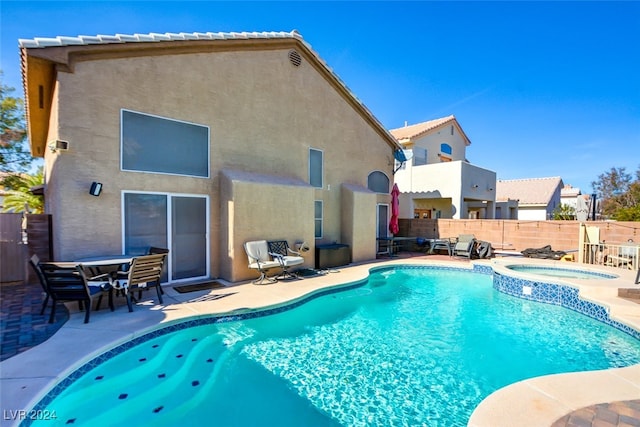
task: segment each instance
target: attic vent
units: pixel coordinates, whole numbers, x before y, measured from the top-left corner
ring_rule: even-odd
[[[302,58],[301,57],[299,53],[295,50],[290,50],[288,54],[289,59],[292,64],[297,67],[301,65]]]

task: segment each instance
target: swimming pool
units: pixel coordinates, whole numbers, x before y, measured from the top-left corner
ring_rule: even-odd
[[[588,279],[613,279],[618,277],[617,275],[601,272],[587,270],[574,268],[566,268],[543,266],[539,266],[523,264],[517,264],[515,265],[507,265],[506,268],[515,271],[539,275],[561,278]]]
[[[217,425],[302,425],[327,426],[350,425],[466,425],[469,416],[481,400],[496,389],[525,378],[553,373],[626,366],[640,362],[640,343],[632,337],[585,316],[563,308],[510,297],[493,289],[491,276],[452,269],[410,268],[379,269],[364,283],[348,285],[342,292],[326,291],[323,296],[274,310],[270,316],[228,316],[197,320],[156,331],[113,350],[81,368],[47,396],[37,408],[55,411],[59,424],[98,425],[128,423],[162,425],[188,424]]]

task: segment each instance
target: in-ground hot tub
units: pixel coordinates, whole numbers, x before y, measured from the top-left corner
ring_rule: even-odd
[[[506,268],[511,270],[520,272],[552,277],[561,278],[586,279],[614,279],[618,277],[617,275],[609,273],[575,268],[567,268],[521,264],[506,265]]]

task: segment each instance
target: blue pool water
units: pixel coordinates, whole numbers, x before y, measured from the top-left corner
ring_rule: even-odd
[[[162,426],[189,425],[243,426],[355,426],[389,425],[464,426],[480,401],[497,389],[522,379],[553,373],[620,367],[640,363],[640,342],[630,336],[578,313],[560,307],[515,298],[493,290],[491,276],[453,270],[416,268],[399,268],[373,273],[365,285],[315,298],[295,308],[268,316],[209,324],[160,335],[128,349],[87,371],[42,408],[55,412],[58,425],[147,425]],[[57,425],[46,420],[43,425]]]
[[[613,279],[619,277],[615,275],[601,272],[590,271],[571,268],[564,268],[543,266],[525,265],[508,265],[507,268],[516,271],[539,275],[561,278],[590,279]]]

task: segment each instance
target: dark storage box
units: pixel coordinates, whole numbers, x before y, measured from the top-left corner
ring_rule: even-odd
[[[326,244],[316,245],[315,250],[315,269],[325,269],[349,264],[351,261],[351,254],[349,245],[333,243],[335,244]]]

